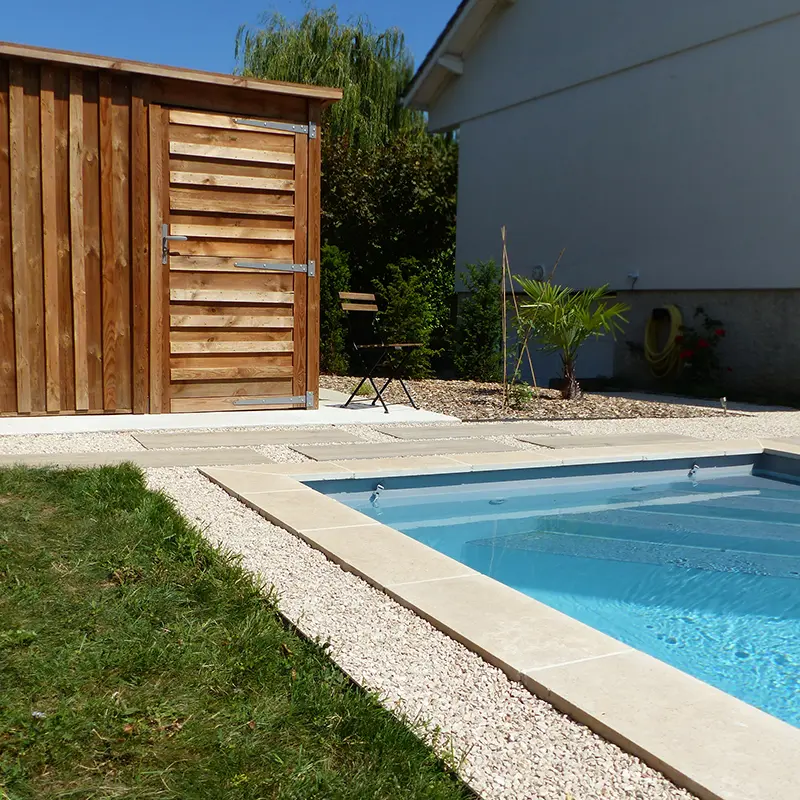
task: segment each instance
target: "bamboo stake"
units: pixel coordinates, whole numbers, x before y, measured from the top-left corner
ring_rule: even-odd
[[[501,281],[502,303],[502,327],[503,349],[503,408],[507,408],[508,402],[507,345],[507,311],[506,288],[506,268],[507,260],[506,237],[506,228],[502,225],[501,232],[503,245],[502,258],[502,276]]]

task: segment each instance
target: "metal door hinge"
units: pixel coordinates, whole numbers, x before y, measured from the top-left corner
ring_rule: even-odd
[[[261,128],[269,130],[280,130],[297,133],[309,133],[309,125],[272,121],[268,121],[239,118],[235,118],[234,121],[237,124]]]
[[[262,398],[238,398],[232,403],[239,406],[256,405],[262,405],[266,406],[275,405],[300,405],[306,408],[313,408],[314,402],[314,392],[306,392],[305,395]]]
[[[185,236],[169,235],[169,224],[162,224],[162,264],[167,264],[169,256],[169,241],[187,241],[189,237]]]
[[[310,277],[315,277],[316,273],[316,266],[315,261],[311,260],[306,264],[282,263],[278,263],[251,261],[235,261],[234,266],[238,268],[247,269],[254,269],[275,272],[283,272],[302,273],[306,274]]]
[[[309,122],[308,129],[308,134],[310,139],[315,139],[317,135],[317,126],[314,122]]]

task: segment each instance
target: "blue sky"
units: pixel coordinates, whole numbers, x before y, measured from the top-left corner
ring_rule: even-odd
[[[0,36],[1,40],[221,72],[230,72],[234,65],[233,48],[236,31],[241,23],[257,23],[262,13],[276,10],[289,17],[299,17],[305,8],[305,0],[133,0],[5,0]],[[336,4],[341,17],[364,14],[379,28],[395,26],[403,29],[418,65],[457,6],[459,0],[341,0]],[[331,3],[322,0],[314,5],[325,7]]]

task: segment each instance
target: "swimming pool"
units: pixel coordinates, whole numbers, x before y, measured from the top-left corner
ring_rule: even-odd
[[[800,486],[753,473],[752,464],[732,463],[695,470],[630,472],[580,475],[580,470],[565,478],[561,469],[536,478],[523,471],[493,475],[442,475],[395,479],[308,482],[311,487],[523,593],[799,727],[800,722]]]

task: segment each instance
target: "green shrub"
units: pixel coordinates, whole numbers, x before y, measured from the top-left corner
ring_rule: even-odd
[[[434,315],[420,264],[415,259],[404,259],[398,264],[391,264],[386,268],[389,279],[385,284],[375,280],[375,288],[384,309],[379,316],[378,322],[380,333],[386,342],[420,343],[422,346],[413,351],[409,357],[404,370],[404,376],[415,378],[429,377],[431,373],[431,358],[437,353],[429,346],[434,326]],[[397,358],[403,357],[398,353]]]
[[[464,279],[469,294],[460,301],[454,339],[454,365],[459,378],[484,381],[499,381],[502,374],[502,320],[500,270],[493,260],[467,265],[467,273]]]
[[[347,325],[346,314],[341,308],[339,293],[350,289],[350,271],[348,255],[337,247],[330,245],[324,245],[321,251],[320,284],[320,310],[321,314],[320,329],[320,368],[324,373],[344,375],[348,374],[349,362],[346,345],[347,335],[346,331]]]

